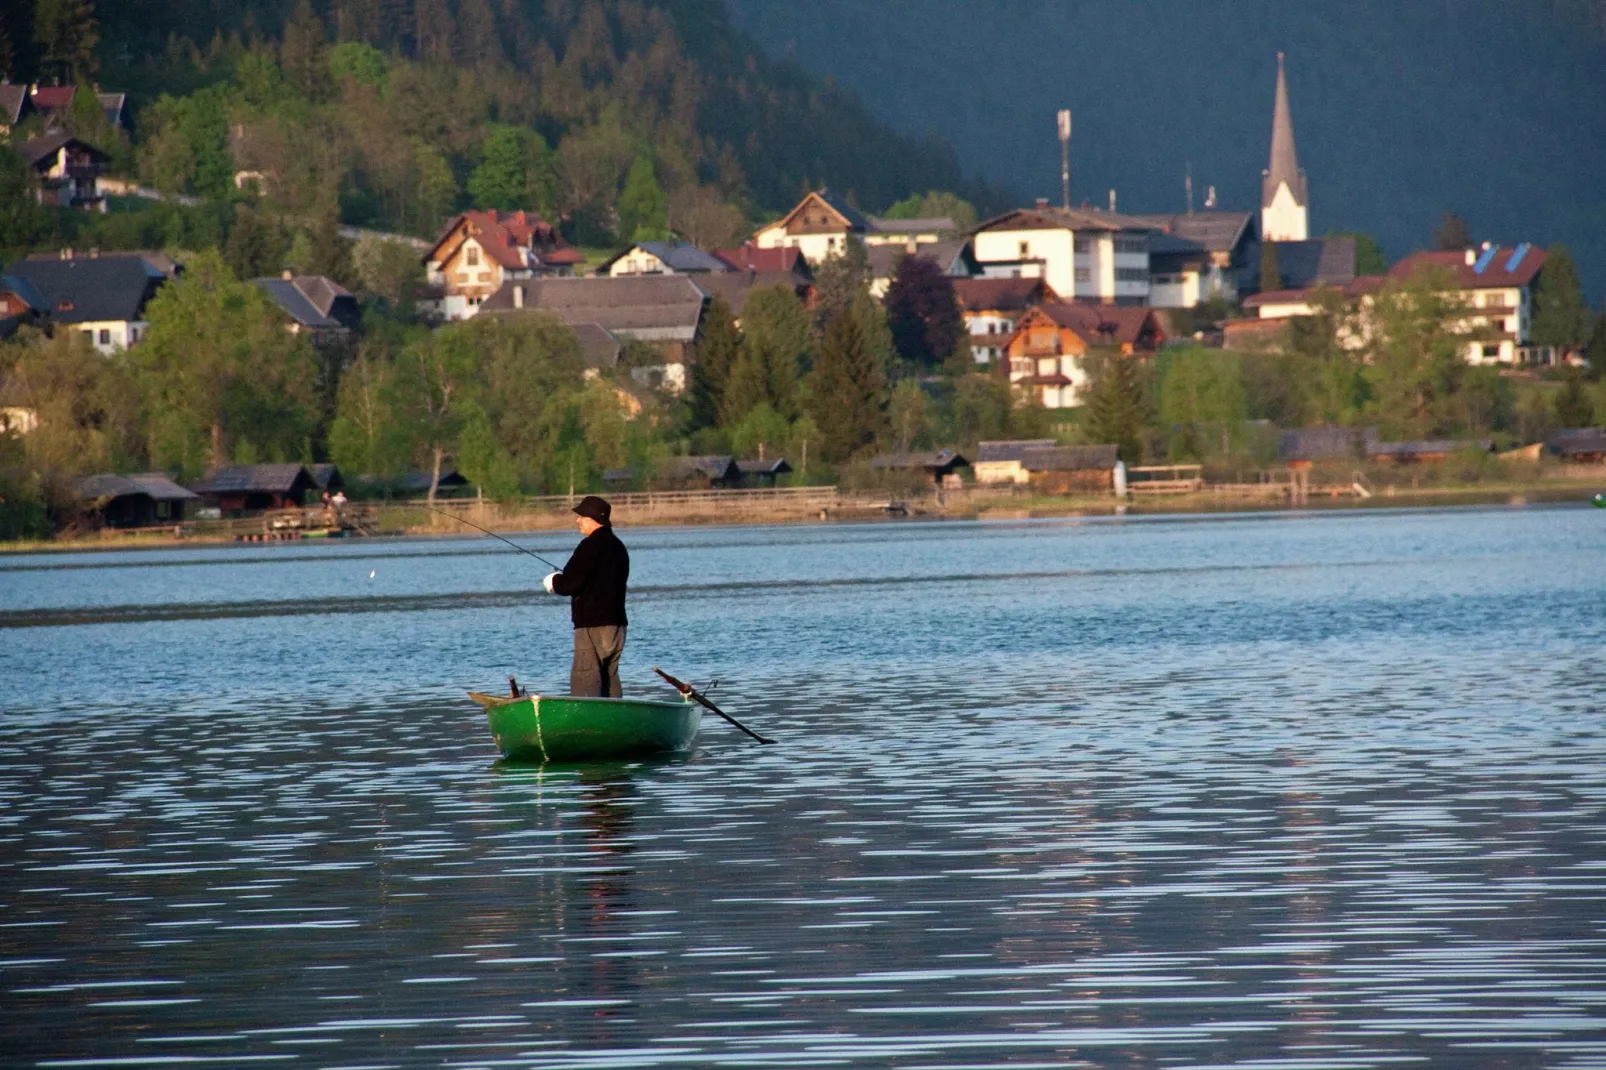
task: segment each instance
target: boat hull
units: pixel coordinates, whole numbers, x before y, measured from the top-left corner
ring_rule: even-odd
[[[485,708],[488,724],[498,749],[508,760],[538,762],[573,762],[672,754],[689,751],[696,742],[702,710],[691,702],[534,695],[511,698],[470,693]]]

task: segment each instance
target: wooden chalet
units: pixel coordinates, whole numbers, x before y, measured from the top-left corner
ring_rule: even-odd
[[[1114,445],[1085,445],[1081,446],[1062,446],[1030,447],[1022,452],[1021,464],[1034,491],[1041,494],[1058,495],[1113,492],[1115,488],[1115,472],[1118,461],[1118,447]]]
[[[428,304],[445,320],[459,320],[476,314],[481,304],[510,280],[572,274],[584,257],[568,245],[556,228],[535,214],[522,211],[502,213],[493,210],[464,212],[453,219],[423,257],[429,287]]]
[[[315,479],[305,466],[298,463],[268,463],[264,464],[232,465],[218,468],[190,487],[202,500],[226,514],[239,514],[256,511],[300,507],[317,487]]]
[[[756,231],[752,243],[759,248],[795,248],[812,264],[819,264],[830,256],[844,253],[849,240],[862,241],[870,226],[868,219],[841,197],[823,189],[809,192],[786,216]]]
[[[12,147],[24,160],[35,178],[39,204],[105,212],[105,199],[98,189],[98,181],[110,160],[110,156],[98,148],[69,135],[57,133],[25,141]]]
[[[103,526],[111,528],[135,528],[178,523],[186,519],[188,508],[201,497],[174,482],[162,472],[132,475],[98,474],[80,479],[74,486],[75,495],[87,512],[95,515]]]

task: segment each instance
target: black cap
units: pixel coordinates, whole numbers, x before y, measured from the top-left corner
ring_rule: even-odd
[[[573,507],[573,512],[580,516],[589,518],[603,524],[610,523],[611,506],[605,499],[594,495],[588,495]]]

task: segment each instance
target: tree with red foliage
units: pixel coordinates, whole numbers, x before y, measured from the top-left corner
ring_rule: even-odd
[[[921,368],[928,369],[940,364],[950,356],[963,336],[964,326],[951,279],[945,275],[933,260],[919,255],[906,255],[899,263],[884,300],[888,324],[896,350],[901,357]]]

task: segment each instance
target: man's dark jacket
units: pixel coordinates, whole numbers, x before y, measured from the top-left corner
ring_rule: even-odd
[[[611,527],[605,525],[583,539],[564,568],[553,580],[554,593],[571,597],[571,615],[574,627],[626,626],[625,598],[629,572],[629,555]]]

